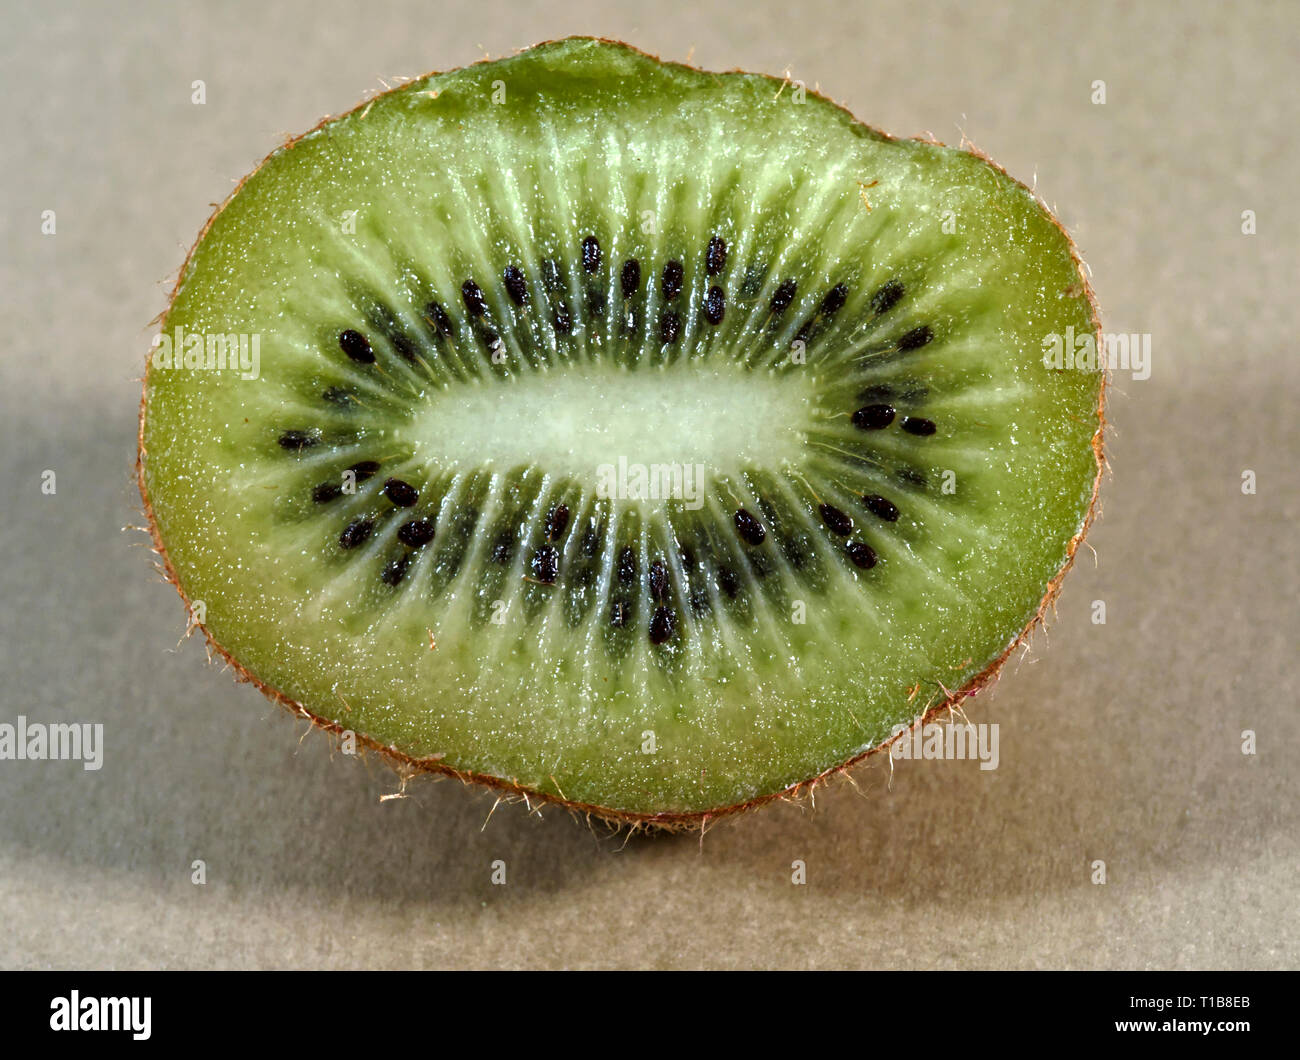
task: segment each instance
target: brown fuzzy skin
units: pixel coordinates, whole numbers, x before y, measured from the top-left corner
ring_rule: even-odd
[[[738,804],[698,812],[636,813],[569,800],[491,775],[459,770],[433,758],[417,759],[358,732],[354,735],[363,746],[378,753],[403,779],[422,774],[445,776],[495,790],[503,797],[532,804],[555,804],[575,813],[600,819],[615,827],[671,831],[699,828],[703,832],[713,820],[757,808],[778,800],[790,801],[809,794],[836,776],[844,775],[864,760],[890,747],[905,731],[843,763],[785,789]],[[1098,496],[1105,459],[1103,441],[1108,370],[1102,368],[1097,410],[1098,426],[1091,443],[1097,468],[1087,513],[1081,527],[1070,541],[1065,562],[1049,583],[1035,615],[995,660],[959,690],[947,690],[916,719],[913,726],[923,726],[943,711],[951,712],[997,678],[1006,659],[1031,636],[1060,592],[1061,585],[1098,512]],[[136,475],[148,527],[163,575],[176,588],[191,615],[190,599],[182,586],[159,533],[145,481],[146,450],[144,440],[150,357],[148,353],[139,417]],[[349,729],[337,722],[317,715],[248,672],[201,624],[191,622],[186,634],[201,630],[210,650],[230,665],[239,681],[252,684],[269,699],[310,722],[314,728],[339,736]],[[1055,216],[1033,191],[965,141],[966,150],[1032,195],[1065,238],[1078,273],[1080,292],[1086,296],[1091,314],[1094,337],[1101,349],[1101,327],[1096,297],[1073,240]],[[267,160],[335,119],[327,116],[305,134],[287,139],[240,181],[207,220],[181,266],[167,308],[152,323],[164,322],[188,270],[192,256],[218,215]],[[685,64],[667,62],[624,43],[600,38],[577,38],[596,40],[638,52],[666,66],[700,71]],[[861,126],[846,108],[813,91],[811,95],[843,111]],[[760,74],[780,89],[790,81]],[[373,103],[370,98],[339,117],[344,117]],[[913,139],[944,146],[929,136]],[[872,129],[886,140],[898,139]]]

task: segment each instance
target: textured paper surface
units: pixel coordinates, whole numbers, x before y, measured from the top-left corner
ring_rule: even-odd
[[[0,46],[4,313],[0,653],[2,718],[103,723],[107,747],[99,772],[68,762],[0,762],[0,965],[8,967],[1295,967],[1300,949],[1297,926],[1296,493],[1296,6],[1287,4],[1023,5],[477,2],[470,4],[46,4],[7,11]],[[486,796],[451,783],[417,784],[404,800],[386,767],[330,757],[328,743],[205,661],[200,643],[176,644],[185,624],[179,598],[151,573],[131,477],[139,370],[174,270],[211,208],[277,142],[391,80],[577,32],[610,36],[707,67],[789,71],[886,131],[958,142],[964,135],[1053,203],[1091,264],[1107,330],[1151,335],[1150,379],[1114,378],[1104,513],[1066,586],[1048,636],[967,709],[972,721],[1000,723],[1000,767],[981,772],[973,762],[913,762],[877,763],[803,807],[777,806],[698,837],[611,839],[552,809],[540,819]],[[41,235],[43,210],[56,210],[57,234]],[[492,861],[506,862],[507,885],[490,883]],[[57,471],[57,494],[40,493],[44,470]],[[207,884],[190,883],[193,860],[206,862]],[[1243,470],[1257,473],[1258,493],[1242,495]],[[1242,730],[1257,733],[1257,754],[1242,754]],[[1242,234],[1242,211],[1255,211],[1258,234]],[[793,861],[806,863],[807,884],[791,884]],[[1093,600],[1106,601],[1107,624],[1093,624]],[[196,79],[206,82],[207,104],[190,103]],[[1096,80],[1106,81],[1106,104],[1090,102]]]

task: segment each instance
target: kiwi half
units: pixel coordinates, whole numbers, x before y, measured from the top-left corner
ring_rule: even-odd
[[[1097,334],[1092,296],[1068,236],[1032,193],[976,153],[876,133],[827,100],[765,75],[704,73],[601,40],[569,39],[403,85],[275,150],[210,219],[181,272],[147,373],[140,424],[139,480],[158,552],[185,599],[203,602],[202,628],[216,650],[267,693],[334,731],[350,730],[406,767],[445,772],[618,819],[669,824],[695,822],[806,786],[888,742],[896,728],[978,689],[1043,612],[1091,519],[1101,461],[1103,372],[1049,368],[1043,350],[1053,336]]]

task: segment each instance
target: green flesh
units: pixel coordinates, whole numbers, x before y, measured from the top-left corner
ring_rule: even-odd
[[[1033,617],[1086,519],[1094,488],[1101,374],[1044,366],[1045,336],[1093,331],[1091,309],[1066,237],[1026,190],[972,154],[925,143],[886,140],[828,103],[767,78],[665,66],[621,46],[576,39],[416,82],[314,132],[268,159],[216,217],[186,267],[163,333],[258,336],[260,374],[153,366],[146,387],[143,481],[159,534],[184,594],[204,603],[208,634],[255,678],[317,714],[412,756],[624,814],[701,813],[769,795],[849,760],[994,663]],[[597,496],[618,464],[703,466],[696,500]],[[571,516],[553,544],[559,572],[545,585],[547,514],[562,503]],[[851,413],[874,403],[897,410],[884,429],[857,429]],[[339,345],[346,328],[366,337],[376,363],[352,361]],[[421,517],[436,521],[433,540],[411,549],[397,532]],[[419,490],[415,505],[399,509],[381,491],[391,476]],[[766,529],[761,544],[743,541],[734,519],[742,507]],[[381,464],[347,493],[332,489],[359,460]],[[826,502],[852,518],[849,536],[834,534],[818,512]],[[517,306],[502,278],[507,265],[522,269],[528,301]],[[481,288],[487,313],[473,320],[460,291],[470,278]],[[669,260],[682,263],[681,292],[666,300],[661,277]],[[722,271],[708,275],[707,246],[716,234],[728,247]],[[885,497],[901,514],[891,523],[864,506],[863,494]],[[714,284],[726,299],[721,323],[709,323],[703,305]],[[345,549],[340,535],[361,519],[373,522],[369,538]],[[850,559],[847,542],[868,544],[879,560],[867,570]],[[626,299],[620,281],[626,259],[640,263],[640,284]],[[791,278],[798,291],[784,312],[772,312],[772,296]],[[294,451],[281,442],[288,431],[308,432],[315,444]],[[654,644],[652,617],[663,609],[672,635]],[[903,430],[907,416],[936,424],[929,437]],[[598,240],[600,264],[583,268],[582,243]],[[834,313],[818,309],[839,284],[846,298]],[[658,560],[666,578],[657,600],[648,571]],[[681,322],[675,342],[662,341],[665,314]],[[444,308],[452,329],[441,335],[431,301]],[[900,351],[922,326],[930,341]]]

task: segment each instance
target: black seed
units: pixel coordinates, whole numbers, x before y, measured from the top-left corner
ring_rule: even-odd
[[[875,515],[888,522],[896,522],[900,515],[898,508],[886,498],[879,495],[869,494],[863,496],[864,506]]]
[[[400,332],[394,332],[388,336],[391,343],[395,351],[401,356],[408,361],[413,362],[416,357],[416,350],[414,345],[410,339],[404,334]]]
[[[526,281],[523,271],[517,265],[511,265],[506,267],[503,274],[504,283],[509,296],[516,305],[524,305],[528,299],[528,293]]]
[[[792,566],[797,570],[802,570],[807,564],[811,549],[807,538],[802,536],[787,538],[782,541],[782,549]]]
[[[904,431],[917,436],[929,436],[935,434],[936,426],[933,421],[924,418],[912,417],[904,417],[901,426]]]
[[[852,424],[860,430],[871,430],[882,429],[890,425],[894,420],[896,413],[894,408],[887,404],[873,404],[857,409],[852,416]]]
[[[466,309],[472,317],[482,317],[487,311],[487,304],[483,292],[473,280],[465,280],[462,286],[462,296]]]
[[[660,337],[663,344],[670,344],[676,341],[680,333],[680,318],[677,313],[670,310],[664,312],[660,319]]]
[[[430,301],[425,308],[425,313],[429,320],[434,324],[436,332],[441,336],[447,336],[451,334],[453,329],[452,321],[441,305],[435,301]]]
[[[381,579],[390,586],[397,586],[404,578],[411,560],[411,553],[406,553],[387,564],[381,575]]]
[[[656,645],[662,644],[672,637],[675,625],[674,613],[667,607],[660,606],[654,613],[649,628],[649,634],[651,642]]]
[[[883,314],[895,306],[902,297],[905,289],[902,283],[897,280],[890,280],[881,286],[872,296],[870,301],[872,309],[878,314]]]
[[[858,397],[865,402],[869,403],[882,402],[887,402],[896,395],[896,388],[889,384],[876,384],[864,388],[858,392]]]
[[[376,461],[369,460],[358,462],[347,469],[352,472],[356,481],[358,482],[367,480],[379,471],[381,464]]]
[[[343,388],[337,387],[331,387],[322,392],[322,398],[329,403],[342,407],[347,407],[351,405],[354,399],[353,394],[349,391]]]
[[[435,521],[431,518],[421,518],[404,523],[398,530],[396,536],[401,543],[412,548],[419,548],[431,541],[435,535]]]
[[[564,533],[568,525],[570,514],[570,510],[567,505],[560,504],[550,509],[546,518],[545,528],[548,538],[553,541],[558,540]]]
[[[628,617],[629,609],[627,603],[621,600],[616,600],[612,602],[610,613],[610,625],[616,628],[620,628],[625,625]]]
[[[629,584],[636,580],[637,574],[637,559],[635,551],[629,546],[622,548],[618,558],[618,581],[623,584]]]
[[[553,318],[553,325],[555,330],[558,334],[565,335],[570,334],[573,327],[573,323],[571,313],[567,305],[561,304],[556,309]]]
[[[543,283],[546,289],[552,293],[564,290],[564,283],[562,273],[559,265],[554,259],[547,259],[542,264]]]
[[[603,317],[607,307],[607,298],[603,291],[594,290],[588,293],[587,300],[587,306],[589,315],[595,317]]]
[[[850,542],[846,547],[846,552],[853,563],[857,566],[864,569],[870,569],[877,564],[877,556],[874,550],[867,544],[860,542]]]
[[[774,293],[770,302],[770,309],[773,314],[780,315],[793,303],[797,290],[797,284],[795,280],[787,279],[780,284]]]
[[[500,342],[500,337],[496,331],[490,328],[484,328],[481,336],[485,345],[490,352],[496,353]]]
[[[820,307],[820,313],[827,315],[833,314],[843,307],[847,300],[848,290],[847,285],[840,283],[831,289],[824,297]]]
[[[622,265],[621,276],[621,287],[624,298],[629,297],[639,289],[641,278],[641,270],[639,262],[635,259],[629,259]]]
[[[312,432],[299,430],[290,430],[282,434],[278,440],[279,445],[286,450],[299,451],[315,446],[320,440],[318,436]]]
[[[585,590],[592,586],[596,578],[596,572],[591,565],[579,565],[571,572],[570,584],[579,591],[575,596],[585,597]]]
[[[819,511],[824,522],[831,531],[840,536],[846,536],[853,530],[853,521],[845,512],[831,505],[823,503],[819,507]]]
[[[723,593],[730,599],[735,599],[740,591],[740,583],[739,578],[735,571],[729,567],[722,567],[718,573],[718,584]]]
[[[535,550],[531,562],[531,567],[533,575],[536,580],[545,584],[553,584],[558,575],[560,555],[557,549],[550,545],[542,545]]]
[[[760,545],[766,537],[766,531],[760,522],[748,510],[741,508],[735,513],[734,520],[736,528],[743,540],[752,545]]]
[[[725,294],[719,286],[712,286],[705,297],[704,306],[705,315],[710,324],[717,325],[722,321],[725,311]]]
[[[601,259],[601,252],[598,240],[593,236],[586,236],[583,241],[581,247],[581,256],[583,269],[589,273],[595,272],[599,266]]]
[[[690,594],[689,600],[689,604],[693,613],[697,615],[705,614],[711,610],[711,604],[707,592],[701,589],[697,589]]]
[[[326,503],[336,498],[341,495],[342,489],[340,484],[335,482],[323,482],[316,486],[312,492],[312,498],[315,503]]]
[[[671,260],[665,264],[662,274],[662,289],[665,300],[672,300],[681,292],[684,278],[684,270],[681,261]]]
[[[696,566],[696,557],[694,551],[688,545],[682,544],[679,549],[679,556],[684,569],[688,572]]]
[[[346,329],[339,334],[339,345],[343,352],[356,363],[371,364],[375,362],[376,357],[367,339],[360,333],[352,329]]]
[[[920,348],[929,343],[933,337],[932,329],[923,325],[907,331],[899,340],[897,348],[901,351],[908,351]]]
[[[649,573],[649,587],[653,599],[658,600],[664,599],[667,587],[667,572],[664,564],[656,559],[651,565]]]
[[[514,532],[508,529],[498,534],[493,546],[491,557],[494,562],[504,565],[510,562],[513,554],[515,539]]]
[[[418,490],[402,480],[395,478],[389,478],[384,482],[383,491],[385,495],[394,506],[406,508],[414,506],[417,502],[419,497]]]
[[[709,275],[718,275],[725,266],[727,251],[727,245],[721,237],[715,235],[710,238],[706,254],[706,266]]]
[[[371,535],[374,526],[373,521],[366,519],[356,519],[347,525],[341,533],[339,539],[340,546],[345,549],[352,549],[364,543]]]

